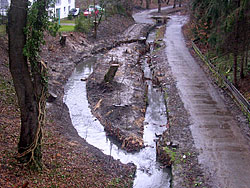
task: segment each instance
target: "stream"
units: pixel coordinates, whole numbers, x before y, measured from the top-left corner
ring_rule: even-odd
[[[146,147],[139,151],[141,152],[129,153],[119,148],[118,146],[112,138],[106,136],[104,128],[96,118],[92,114],[88,104],[86,86],[86,82],[80,80],[87,77],[92,73],[94,65],[100,57],[94,56],[78,64],[68,81],[65,87],[64,101],[69,109],[72,122],[79,135],[83,138],[90,144],[100,149],[104,154],[112,156],[115,159],[119,159],[121,162],[126,164],[130,162],[134,163],[137,167],[136,175],[133,188],[166,188],[170,187],[170,169],[163,168],[156,160],[156,151],[155,144],[156,134],[160,135],[166,128],[161,126],[167,124],[166,110],[163,95],[158,88],[154,88],[150,80],[147,81],[148,87],[148,104],[145,116],[144,127],[144,143]],[[152,78],[152,74],[145,60],[143,68],[144,68],[144,76],[147,78]],[[153,31],[149,36],[147,42],[152,42],[155,34]]]
[[[114,159],[118,159],[123,163],[133,162],[137,167],[136,177],[134,183],[134,188],[148,188],[152,187],[161,188],[170,187],[170,174],[169,170],[162,168],[158,162],[156,162],[156,152],[154,138],[156,140],[155,133],[160,134],[166,129],[160,126],[167,123],[164,101],[162,93],[155,88],[153,88],[151,81],[147,81],[148,87],[148,106],[146,112],[144,125],[144,142],[147,147],[143,148],[140,152],[132,153],[128,153],[122,150],[109,138],[105,134],[104,128],[96,118],[92,114],[88,103],[86,89],[86,82],[81,81],[81,78],[85,78],[89,76],[93,70],[93,66],[99,57],[92,57],[77,65],[72,75],[69,79],[65,87],[65,92],[64,101],[69,109],[72,122],[79,135],[83,138],[90,144],[100,149],[104,154],[111,155]],[[145,64],[144,70],[145,77],[150,78],[151,74],[149,67]]]

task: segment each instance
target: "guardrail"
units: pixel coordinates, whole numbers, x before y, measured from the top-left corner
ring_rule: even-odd
[[[192,42],[192,46],[195,51],[204,62],[205,62],[209,69],[214,75],[217,79],[219,83],[223,84],[223,86],[227,88],[230,92],[232,98],[234,99],[248,119],[250,122],[250,105],[249,103],[244,97],[235,87],[231,82],[226,79],[226,77],[218,72],[215,67],[207,57],[202,54],[202,53],[193,41]]]

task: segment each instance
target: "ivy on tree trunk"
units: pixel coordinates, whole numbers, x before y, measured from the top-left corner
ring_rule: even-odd
[[[41,60],[39,54],[41,45],[44,44],[44,30],[52,30],[51,24],[48,20],[48,16],[46,10],[48,4],[47,0],[42,0],[34,1],[30,9],[28,9],[28,0],[16,0],[11,2],[9,14],[8,32],[9,38],[9,54],[10,72],[11,72],[17,96],[21,114],[21,126],[20,139],[18,145],[18,152],[17,159],[22,163],[27,164],[37,169],[42,169],[42,154],[41,150],[42,134],[42,128],[45,123],[45,111],[47,88],[47,69],[45,64]]]

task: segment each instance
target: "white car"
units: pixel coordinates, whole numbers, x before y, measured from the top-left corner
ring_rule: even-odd
[[[104,8],[100,7],[99,5],[95,5],[95,9],[97,9],[99,11],[104,11]],[[88,11],[89,10],[90,12],[94,12],[94,5],[89,5]]]

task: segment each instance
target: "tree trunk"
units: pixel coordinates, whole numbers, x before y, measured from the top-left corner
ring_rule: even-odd
[[[242,55],[241,63],[240,68],[240,78],[243,79],[245,77],[244,72],[244,68],[245,56],[245,52],[243,52]]]
[[[234,52],[234,69],[233,67],[234,75],[233,82],[235,87],[239,86],[238,85],[237,76],[237,65],[238,61],[237,63],[238,55],[238,53],[236,52]]]
[[[158,0],[158,13],[162,12],[161,11],[161,0]]]
[[[149,9],[150,7],[150,0],[146,0],[146,9]]]
[[[179,7],[181,7],[182,0],[179,0]]]
[[[176,6],[176,1],[178,0],[174,0],[174,3],[173,8],[177,7]]]
[[[28,0],[16,0],[11,2],[10,10],[8,15],[9,17],[8,29],[9,41],[9,55],[10,71],[12,75],[14,85],[16,92],[21,113],[21,130],[20,137],[18,145],[18,152],[17,159],[22,163],[27,163],[30,165],[34,165],[35,168],[42,168],[41,158],[42,160],[41,147],[41,140],[42,136],[41,127],[41,121],[44,121],[45,100],[42,100],[42,95],[44,99],[44,89],[41,83],[42,82],[41,75],[41,69],[43,69],[41,65],[37,65],[37,69],[31,73],[30,70],[34,68],[29,68],[27,57],[24,56],[23,51],[24,47],[26,43],[26,36],[24,32],[26,25],[28,4]],[[43,9],[38,10],[43,12]]]
[[[96,11],[96,7],[95,9],[96,4],[95,0],[94,1],[94,37],[96,40],[97,36],[97,24]]]
[[[248,43],[246,47],[246,51],[245,54],[246,52],[245,59],[245,67],[248,67],[248,62],[249,54],[248,56],[249,52],[249,45]]]
[[[234,49],[234,53],[233,51],[234,57],[234,79],[233,84],[234,82],[235,87],[238,87],[237,71],[238,66],[238,62],[239,48],[238,41],[239,43],[239,23],[240,25],[239,20],[239,13],[237,16],[237,20],[235,25],[235,29],[234,29],[235,31],[234,36],[235,34],[234,42],[235,40]],[[240,0],[238,0],[238,7],[240,7]]]

